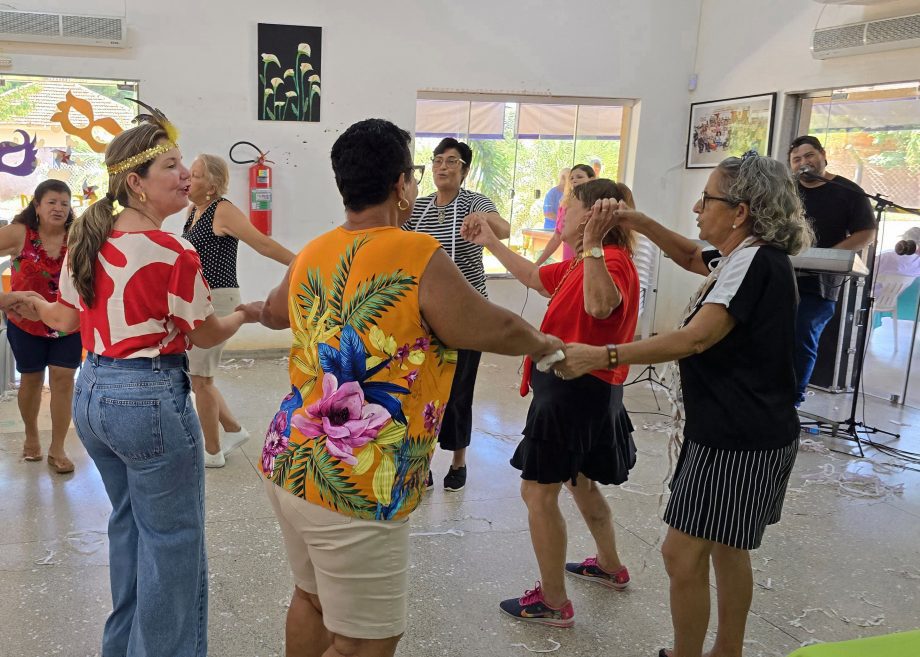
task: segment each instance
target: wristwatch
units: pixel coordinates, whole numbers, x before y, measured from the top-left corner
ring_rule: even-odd
[[[594,247],[584,252],[584,257],[588,257],[600,259],[604,259],[604,253],[602,248],[598,247]]]

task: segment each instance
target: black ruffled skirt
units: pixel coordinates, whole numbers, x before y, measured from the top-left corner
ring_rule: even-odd
[[[579,473],[600,484],[620,484],[627,481],[629,471],[635,464],[636,450],[632,435],[633,426],[623,405],[623,385],[612,385],[593,376],[587,375],[565,382],[551,373],[540,373],[534,366],[531,381],[533,396],[523,433],[524,437],[511,459],[511,465],[522,472],[521,479],[546,484],[575,481]]]

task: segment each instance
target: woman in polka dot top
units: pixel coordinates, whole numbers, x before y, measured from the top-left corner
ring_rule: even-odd
[[[237,247],[240,239],[262,255],[288,266],[295,255],[272,239],[256,230],[243,213],[223,196],[228,188],[229,172],[226,162],[218,156],[202,154],[192,163],[189,213],[182,236],[193,244],[200,257],[205,278],[211,290],[212,303],[217,314],[221,316],[231,313],[240,303],[239,283],[237,279]],[[210,467],[224,467],[226,454],[247,440],[249,435],[233,414],[213,381],[225,343],[209,349],[192,348],[189,352],[189,366],[196,403],[205,441],[205,466]],[[220,437],[221,426],[226,434],[222,446]]]

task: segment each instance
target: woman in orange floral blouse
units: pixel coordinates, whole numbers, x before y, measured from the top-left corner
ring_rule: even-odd
[[[332,147],[332,165],[345,207],[345,223],[307,243],[267,301],[261,322],[272,328],[292,328],[294,337],[289,364],[291,387],[267,432],[262,461],[268,494],[280,523],[296,586],[288,615],[286,645],[289,654],[318,654],[332,645],[330,654],[392,655],[406,626],[408,577],[408,517],[420,501],[452,381],[457,347],[539,358],[562,347],[560,340],[544,335],[512,313],[489,303],[470,286],[434,237],[399,229],[410,216],[424,167],[413,166],[409,149],[410,135],[387,121],[372,119],[350,126]]]

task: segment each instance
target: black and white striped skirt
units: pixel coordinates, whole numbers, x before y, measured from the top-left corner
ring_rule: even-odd
[[[766,526],[779,521],[788,482],[794,465],[799,443],[798,438],[789,445],[775,450],[747,451],[728,450],[709,447],[687,440],[683,443],[675,474],[670,485],[672,493],[664,517],[665,522],[673,528],[693,536],[744,550],[756,549],[760,546]]]

